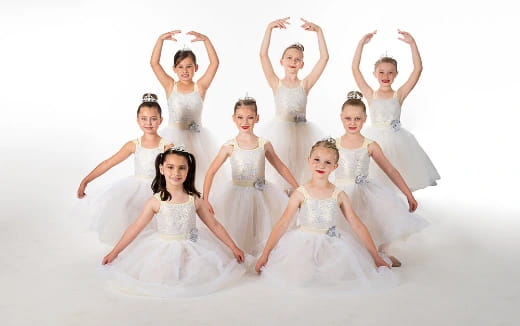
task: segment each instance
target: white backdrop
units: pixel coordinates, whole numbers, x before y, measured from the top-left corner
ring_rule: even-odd
[[[7,261],[20,247],[14,243],[31,233],[33,221],[51,224],[56,248],[62,248],[71,236],[60,233],[59,218],[74,206],[76,188],[83,177],[102,160],[116,152],[124,143],[141,134],[134,117],[143,92],[159,94],[166,125],[168,116],[165,96],[149,65],[151,51],[159,34],[173,29],[196,30],[209,36],[219,55],[220,67],[205,99],[203,121],[222,142],[236,134],[231,118],[233,103],[247,92],[257,99],[262,120],[270,119],[274,113],[272,95],[261,70],[258,51],[267,22],[290,15],[293,26],[285,31],[273,31],[271,58],[279,74],[283,73],[277,63],[284,47],[296,41],[305,45],[305,66],[300,76],[305,77],[318,57],[316,34],[299,29],[299,16],[314,22],[323,27],[331,59],[321,78],[311,91],[308,100],[308,118],[337,136],[342,131],[338,114],[347,92],[356,88],[349,69],[353,53],[360,36],[377,28],[378,34],[365,48],[361,69],[374,88],[377,82],[370,75],[373,62],[385,52],[398,59],[400,74],[394,85],[402,84],[412,68],[409,46],[397,40],[396,28],[408,31],[416,38],[423,60],[424,71],[416,87],[403,105],[402,124],[413,133],[430,156],[441,174],[440,186],[418,192],[425,216],[445,199],[450,201],[441,211],[449,212],[453,208],[473,212],[481,210],[486,214],[459,220],[458,228],[500,224],[500,230],[517,239],[520,213],[515,191],[520,181],[517,149],[520,108],[518,97],[518,18],[511,1],[434,1],[427,3],[409,0],[325,1],[266,0],[249,3],[245,1],[110,1],[20,0],[0,3],[0,95],[2,107],[0,152],[1,233],[2,261]],[[179,43],[165,43],[162,61],[165,67],[171,66],[174,52],[186,43],[197,53],[201,72],[207,67],[207,60],[202,42],[189,44],[189,38],[180,39]],[[133,171],[129,160],[90,184],[87,191],[94,191]],[[9,269],[0,276],[4,286],[14,273]],[[105,250],[98,250],[90,263],[97,261]]]

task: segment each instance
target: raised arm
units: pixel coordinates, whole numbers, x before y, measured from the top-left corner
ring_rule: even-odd
[[[408,79],[398,90],[397,94],[399,98],[401,104],[415,86],[420,77],[423,68],[421,59],[417,45],[413,37],[409,33],[404,31],[398,30],[398,33],[401,34],[400,40],[410,45],[412,55],[412,59],[414,68]]]
[[[273,147],[270,142],[266,142],[264,146],[266,158],[270,163],[287,182],[295,189],[299,186],[296,180],[288,168],[281,160],[275,152]]]
[[[121,238],[109,254],[108,254],[103,258],[102,263],[104,265],[112,262],[118,255],[122,251],[128,246],[147,225],[150,222],[154,215],[159,209],[160,204],[158,200],[152,197],[146,203],[141,213],[137,218],[125,231]]]
[[[375,32],[369,33],[364,35],[359,42],[355,51],[352,63],[352,68],[353,76],[358,87],[365,98],[367,99],[368,103],[371,103],[373,96],[373,91],[364,78],[361,72],[360,67],[361,58],[363,49],[365,45],[370,41],[377,31],[373,31]]]
[[[320,77],[324,70],[329,59],[329,55],[322,29],[317,25],[302,18],[300,19],[304,22],[301,26],[304,30],[308,31],[312,31],[316,32],[318,40],[319,50],[320,56],[318,61],[313,68],[309,74],[304,80],[304,87],[307,94]]]
[[[163,44],[165,40],[177,41],[174,36],[182,31],[178,30],[175,30],[160,35],[153,49],[151,58],[150,63],[153,71],[159,81],[163,87],[165,91],[167,96],[169,96],[173,88],[174,83],[174,79],[166,73],[160,63],[161,56]]]
[[[237,247],[235,243],[226,230],[218,221],[210,211],[207,202],[201,199],[196,198],[196,205],[197,213],[199,217],[203,222],[226,246],[230,248],[234,255],[237,261],[240,263],[244,261],[244,254],[242,250]]]
[[[378,266],[386,266],[390,268],[390,265],[385,262],[379,255],[377,251],[376,247],[370,234],[367,228],[361,221],[354,211],[347,195],[342,191],[338,196],[338,200],[341,209],[345,217],[349,223],[353,230],[363,243],[370,253],[377,267]]]
[[[278,19],[268,24],[262,42],[260,50],[260,59],[263,71],[267,81],[269,85],[274,91],[278,85],[279,77],[275,74],[269,55],[269,49],[272,31],[275,28],[286,29],[286,25],[290,24],[288,21],[290,17],[285,17],[287,18]]]
[[[298,191],[294,191],[289,200],[288,205],[279,220],[275,224],[262,253],[256,264],[255,269],[259,274],[263,266],[267,263],[269,255],[272,250],[276,245],[281,237],[287,230],[290,224],[293,217],[297,211],[300,205],[304,199],[303,195]]]
[[[209,65],[204,73],[197,82],[198,88],[202,98],[204,98],[206,92],[214,78],[218,68],[219,64],[219,59],[215,49],[213,45],[207,36],[203,34],[193,31],[191,31],[186,34],[194,36],[194,38],[191,42],[203,41],[209,60]]]
[[[417,209],[418,204],[408,186],[397,169],[391,164],[384,154],[380,146],[375,142],[369,143],[368,149],[369,153],[374,160],[390,179],[400,190],[406,197],[409,205],[409,211],[412,212]]]
[[[88,183],[95,179],[107,171],[114,166],[120,163],[129,157],[133,153],[135,152],[135,144],[131,141],[129,141],[115,154],[109,158],[103,161],[82,180],[78,188],[77,193],[77,198],[82,198],[86,195],[85,193],[85,189]]]
[[[203,194],[202,199],[208,203],[209,208],[212,213],[214,213],[212,206],[209,203],[209,196],[213,180],[215,175],[227,158],[231,154],[233,147],[229,145],[223,145],[209,167],[206,173],[203,185]]]

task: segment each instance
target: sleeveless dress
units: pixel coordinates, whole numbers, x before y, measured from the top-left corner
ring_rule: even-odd
[[[211,293],[221,288],[240,277],[245,271],[244,267],[237,262],[229,249],[225,250],[210,237],[206,237],[198,232],[196,226],[196,210],[193,196],[189,196],[188,202],[177,204],[160,200],[159,194],[155,194],[155,198],[160,201],[160,209],[154,217],[157,230],[146,232],[137,238],[110,264],[101,267],[102,271],[114,287],[127,293],[162,297],[195,296]]]
[[[135,143],[134,162],[135,175],[124,178],[115,183],[99,194],[95,195],[91,198],[87,197],[87,202],[80,201],[80,205],[76,210],[84,212],[79,213],[82,219],[91,221],[90,226],[91,229],[98,232],[100,241],[112,245],[118,241],[128,226],[138,217],[142,210],[147,199],[153,195],[151,184],[155,175],[155,160],[158,154],[164,152],[164,147],[170,143],[165,139],[161,139],[157,148],[146,148],[142,147],[140,138],[132,141]]]
[[[249,150],[240,148],[235,139],[229,140],[225,145],[233,146],[233,151],[230,157],[232,180],[227,182],[224,186],[215,188],[212,192],[212,201],[216,217],[219,219],[238,246],[247,253],[253,256],[260,255],[271,231],[273,224],[282,214],[288,201],[287,195],[279,188],[265,180],[265,153],[264,146],[268,141],[259,137],[257,148]]]
[[[348,149],[341,146],[341,138],[336,139],[340,156],[337,168],[335,172],[335,184],[348,195],[355,212],[367,227],[376,245],[388,244],[396,240],[405,238],[410,235],[423,229],[430,224],[418,214],[410,213],[406,204],[395,191],[370,179],[369,175],[370,157],[367,146],[374,141],[365,138],[363,145],[356,149]]]
[[[311,122],[307,121],[306,115],[307,95],[303,86],[303,80],[297,87],[291,88],[284,86],[280,80],[278,87],[274,95],[274,99],[276,108],[275,118],[260,128],[264,134],[269,135],[275,151],[282,161],[289,169],[299,184],[305,183],[310,177],[310,172],[307,166],[307,160],[312,146],[315,142],[324,137],[322,132],[316,125]],[[267,169],[268,174],[268,178],[285,190],[289,190],[292,187],[278,174],[274,168],[270,167]]]
[[[381,99],[377,97],[377,92],[374,92],[374,96],[369,109],[371,125],[363,129],[363,135],[377,142],[381,147],[385,155],[394,166],[401,174],[412,191],[428,187],[436,184],[436,180],[440,179],[438,172],[429,158],[412,134],[401,126],[400,116],[401,112],[401,105],[395,92],[393,97],[388,99]],[[380,183],[385,184],[393,189],[397,189],[383,171],[377,165],[372,165],[370,169],[371,176]]]
[[[341,192],[337,187],[328,199],[316,199],[310,196],[305,187],[301,186],[297,190],[303,194],[305,199],[300,208],[298,215],[298,228],[285,233],[270,254],[268,261],[262,270],[262,277],[279,285],[291,287],[321,287],[344,292],[382,288],[397,284],[397,277],[391,270],[386,267],[377,268],[370,253],[358,239],[351,229],[337,230],[338,219],[344,219],[337,200],[337,195]]]
[[[187,151],[193,154],[196,159],[196,189],[202,189],[205,174],[212,160],[218,151],[213,136],[208,129],[202,126],[201,121],[201,117],[203,106],[203,101],[198,89],[196,82],[192,93],[178,93],[177,83],[175,83],[172,91],[168,100],[169,121],[167,126],[159,132],[161,136],[167,139],[176,146],[183,145]]]

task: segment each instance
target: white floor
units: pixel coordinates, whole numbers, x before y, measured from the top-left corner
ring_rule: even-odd
[[[516,325],[516,311],[520,305],[520,272],[518,224],[512,212],[501,212],[477,203],[471,205],[458,195],[451,195],[448,185],[419,191],[417,197],[421,205],[420,213],[433,223],[427,230],[394,247],[394,252],[405,264],[398,270],[403,283],[397,288],[382,292],[351,297],[294,295],[278,290],[261,287],[252,275],[245,278],[242,284],[204,297],[184,299],[157,299],[131,296],[112,291],[97,276],[96,267],[109,248],[98,243],[94,234],[80,232],[76,222],[65,214],[74,205],[74,200],[64,185],[69,182],[54,182],[55,189],[51,186],[46,187],[62,195],[49,199],[42,195],[38,201],[24,200],[22,194],[17,201],[11,201],[7,214],[2,216],[0,228],[0,255],[2,263],[0,271],[0,325],[281,325]]]

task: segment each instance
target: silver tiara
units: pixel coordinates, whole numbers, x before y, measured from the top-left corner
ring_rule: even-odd
[[[144,95],[142,101],[145,102],[157,102],[157,100],[153,95],[148,93]]]
[[[304,47],[301,43],[297,42],[296,42],[288,47],[292,48],[296,48],[303,52],[304,52]]]
[[[347,99],[351,99],[360,100],[362,99],[362,94],[360,92],[354,91],[350,91],[347,96]]]
[[[247,92],[246,92],[245,96],[243,98],[239,98],[239,101],[255,101],[256,103],[256,100],[252,97],[249,96]]]
[[[330,137],[326,137],[322,139],[319,141],[331,143],[335,145],[336,144],[336,140],[334,138]]]
[[[178,151],[185,152],[186,151],[185,146],[186,145],[181,144],[180,145],[176,145],[170,148],[170,149],[174,151]]]

